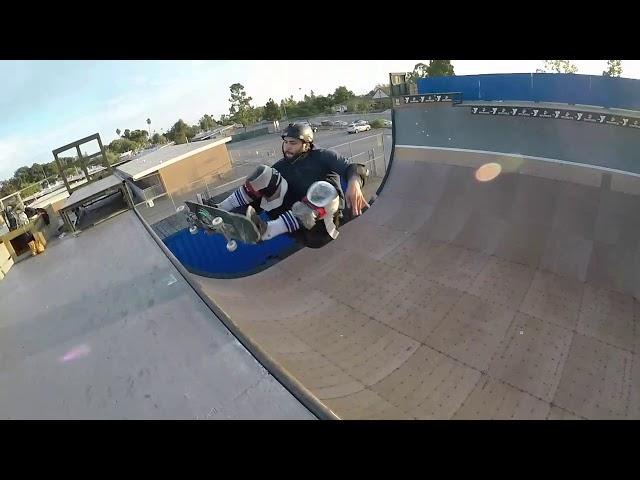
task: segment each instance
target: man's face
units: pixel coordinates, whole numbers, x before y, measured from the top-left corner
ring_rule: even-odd
[[[299,139],[294,138],[290,137],[285,137],[283,140],[283,154],[286,159],[290,160],[300,154],[307,150],[307,145]]]

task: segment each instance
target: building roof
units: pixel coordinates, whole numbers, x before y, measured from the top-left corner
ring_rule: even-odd
[[[76,205],[103,191],[116,186],[123,181],[117,176],[112,174],[104,178],[87,184],[78,189],[73,191],[71,195],[66,200],[62,208],[67,208],[71,206]]]
[[[232,137],[225,137],[217,139],[185,144],[168,146],[154,151],[137,158],[118,167],[117,170],[126,176],[136,180],[155,172],[162,168],[201,152],[224,144],[230,141]]]
[[[227,126],[222,126],[212,129],[208,131],[198,133],[192,138],[192,142],[209,139],[216,136],[223,134],[227,130],[231,130],[235,128],[232,124]]]
[[[381,89],[377,89],[371,98],[376,99],[389,98],[389,96]]]

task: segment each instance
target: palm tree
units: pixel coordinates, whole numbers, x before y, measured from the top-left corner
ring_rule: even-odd
[[[151,132],[150,128],[151,122],[150,118],[147,118],[146,122],[149,126],[149,128],[148,135],[150,139],[151,136]]]
[[[119,137],[121,133],[121,130],[118,128],[117,130],[116,128],[116,132]]]

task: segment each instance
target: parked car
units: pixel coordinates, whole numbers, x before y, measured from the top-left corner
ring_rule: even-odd
[[[299,124],[305,124],[310,126],[313,132],[317,132],[319,125],[308,121],[297,121],[294,123]]]
[[[340,121],[338,120],[333,122],[333,125],[339,127],[346,127],[349,125],[348,122],[344,121]]]
[[[371,130],[371,126],[367,123],[361,124],[354,122],[348,126],[347,131],[349,133],[357,133]]]
[[[390,120],[384,119],[383,122],[385,127],[392,127],[392,121]]]

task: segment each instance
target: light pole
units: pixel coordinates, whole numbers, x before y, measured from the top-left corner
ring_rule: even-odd
[[[43,176],[43,180],[46,182],[47,186],[46,188],[48,189],[50,185],[49,184],[48,180],[46,179],[46,175],[44,170],[42,166],[43,165],[40,165],[41,171],[42,169]]]

